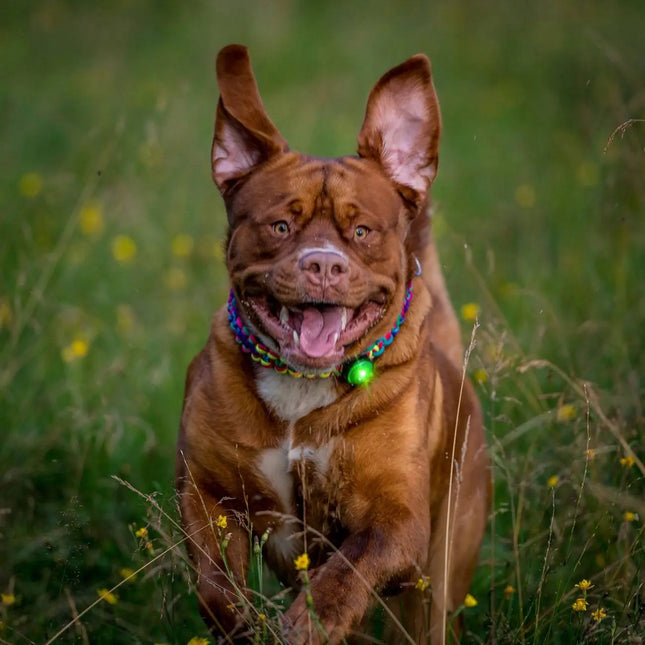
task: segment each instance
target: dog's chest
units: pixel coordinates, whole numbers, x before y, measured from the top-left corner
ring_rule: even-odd
[[[267,370],[263,370],[258,375],[257,385],[259,394],[272,411],[287,423],[285,435],[279,447],[265,449],[259,453],[256,465],[280,502],[277,511],[282,514],[282,519],[268,545],[279,561],[288,562],[300,552],[301,544],[302,521],[325,533],[335,514],[337,485],[334,462],[339,440],[333,438],[325,443],[313,445],[295,436],[295,422],[313,410],[330,405],[338,398],[334,384],[327,380],[302,381]]]
[[[256,368],[256,382],[259,395],[271,410],[280,418],[290,424],[305,416],[315,409],[326,407],[335,401],[338,396],[335,383],[330,379],[299,379],[278,373],[270,369]]]

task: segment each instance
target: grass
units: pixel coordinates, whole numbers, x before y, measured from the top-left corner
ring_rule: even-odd
[[[294,148],[322,155],[352,153],[368,90],[382,72],[419,50],[431,57],[444,120],[441,166],[434,192],[437,232],[448,283],[457,309],[476,302],[480,326],[471,363],[484,407],[494,469],[495,504],[472,591],[478,605],[465,608],[468,643],[637,643],[645,631],[643,376],[645,372],[645,217],[645,102],[642,3],[496,3],[494,8],[473,2],[319,4],[299,2],[260,3],[35,1],[4,6],[0,34],[4,61],[0,91],[3,151],[0,241],[0,643],[182,643],[207,635],[199,617],[179,531],[173,489],[174,450],[185,368],[205,340],[212,311],[224,302],[227,289],[220,244],[225,232],[225,213],[210,179],[208,158],[216,93],[212,62],[219,47],[234,41],[249,44],[268,111]],[[602,608],[608,616],[597,623],[591,613]],[[594,586],[584,591],[575,585],[585,578]]]

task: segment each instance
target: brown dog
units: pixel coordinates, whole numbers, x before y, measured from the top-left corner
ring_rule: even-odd
[[[427,57],[418,54],[384,75],[372,90],[358,141],[358,155],[326,160],[291,152],[263,108],[246,49],[233,44],[221,51],[216,62],[220,93],[212,152],[213,177],[225,200],[229,226],[225,255],[231,283],[230,303],[215,314],[208,343],[188,369],[177,461],[177,483],[190,553],[196,566],[199,604],[207,623],[228,642],[249,640],[249,626],[259,621],[247,583],[250,543],[270,530],[264,557],[282,581],[300,591],[283,617],[287,642],[338,642],[359,627],[371,604],[383,604],[389,625],[381,629],[385,641],[446,642],[446,617],[463,602],[475,564],[488,513],[489,474],[479,405],[469,383],[463,379],[460,335],[434,250],[427,213],[428,191],[437,171],[440,116]],[[307,578],[296,571],[294,559],[307,552],[311,563]],[[431,597],[430,624],[425,614]]]

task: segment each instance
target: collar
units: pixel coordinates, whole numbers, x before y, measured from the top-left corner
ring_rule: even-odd
[[[393,341],[405,319],[412,297],[412,282],[407,287],[406,296],[401,311],[393,328],[384,336],[379,339],[357,357],[345,362],[329,371],[320,373],[307,373],[294,369],[279,356],[255,337],[243,323],[239,314],[233,290],[230,291],[227,308],[229,324],[236,340],[244,353],[249,354],[253,361],[266,368],[272,368],[279,373],[286,374],[295,378],[316,379],[320,378],[324,379],[334,377],[344,380],[352,386],[363,385],[368,385],[374,377],[374,362]]]

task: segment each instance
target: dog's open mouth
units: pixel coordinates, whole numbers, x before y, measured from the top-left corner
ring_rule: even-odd
[[[265,331],[278,346],[281,356],[290,362],[317,367],[332,367],[342,362],[345,354],[345,348],[361,338],[383,315],[384,305],[369,300],[356,308],[333,304],[304,303],[297,305],[286,306],[270,296],[244,298],[245,303],[249,304]]]

